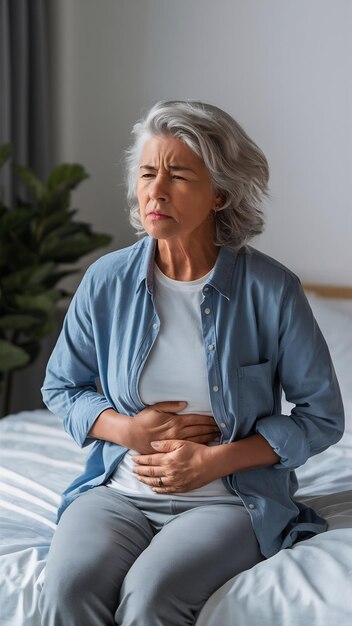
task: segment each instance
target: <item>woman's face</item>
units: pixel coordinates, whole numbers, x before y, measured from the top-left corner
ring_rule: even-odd
[[[180,139],[170,137],[154,136],[145,143],[141,158],[137,189],[137,194],[140,210],[142,223],[147,233],[151,236],[158,239],[204,239],[208,242],[212,240],[214,229],[213,210],[219,199],[214,191],[208,171],[201,159]]]

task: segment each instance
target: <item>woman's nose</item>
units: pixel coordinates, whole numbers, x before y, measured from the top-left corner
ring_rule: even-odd
[[[149,188],[149,194],[151,198],[156,201],[161,201],[166,202],[169,198],[169,192],[167,182],[164,177],[156,176],[153,180]]]

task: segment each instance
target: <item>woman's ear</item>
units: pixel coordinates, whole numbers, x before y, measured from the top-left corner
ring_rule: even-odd
[[[221,194],[220,193],[216,193],[215,196],[215,206],[214,208],[215,210],[219,209],[222,205],[224,201],[224,200]]]

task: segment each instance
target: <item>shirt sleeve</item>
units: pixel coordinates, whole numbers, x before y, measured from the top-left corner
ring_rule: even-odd
[[[53,352],[48,362],[45,378],[42,389],[42,396],[44,402],[51,412],[63,418],[65,430],[72,436],[79,446],[83,447],[94,441],[86,436],[97,418],[105,409],[112,408],[112,404],[102,395],[97,391],[98,365],[97,347],[95,343],[91,314],[91,308],[90,269],[84,277],[73,298],[64,321],[63,327]]]
[[[278,375],[288,401],[295,404],[290,416],[280,414],[260,418],[257,422],[256,431],[264,436],[281,460],[273,467],[294,469],[305,463],[309,457],[321,452],[341,438],[344,428],[344,410],[338,383],[327,345],[315,319],[298,278],[288,275],[288,282],[283,300],[280,319],[278,355]]]

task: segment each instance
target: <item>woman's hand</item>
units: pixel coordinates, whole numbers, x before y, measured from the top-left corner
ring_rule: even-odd
[[[186,492],[204,486],[222,475],[217,464],[213,462],[213,448],[202,445],[190,441],[170,440],[166,441],[153,442],[153,446],[158,452],[151,455],[137,455],[132,457],[136,464],[134,471],[141,482],[152,487],[156,493],[169,493]]]
[[[218,478],[237,472],[271,466],[279,462],[280,458],[261,434],[255,434],[247,438],[223,445],[209,447],[187,441],[176,440],[152,442],[152,447],[159,451],[152,455],[139,455],[133,456],[136,466],[134,470],[140,481],[151,486],[156,493],[169,493],[186,492],[200,487]]]
[[[216,439],[220,435],[219,430],[213,417],[204,415],[192,414],[178,414],[177,411],[181,411],[187,406],[186,402],[165,401],[157,403],[146,408],[134,416],[129,418],[130,448],[136,450],[141,454],[155,453],[155,449],[151,445],[151,441],[170,440],[181,440],[201,444],[205,444]]]
[[[262,435],[256,434],[250,437],[219,446],[204,446],[188,441],[153,441],[152,446],[157,450],[156,454],[137,455],[133,457],[136,466],[134,470],[140,481],[151,487],[157,493],[173,493],[189,491],[206,485],[217,478],[238,472],[271,466],[280,462],[280,458]]]

